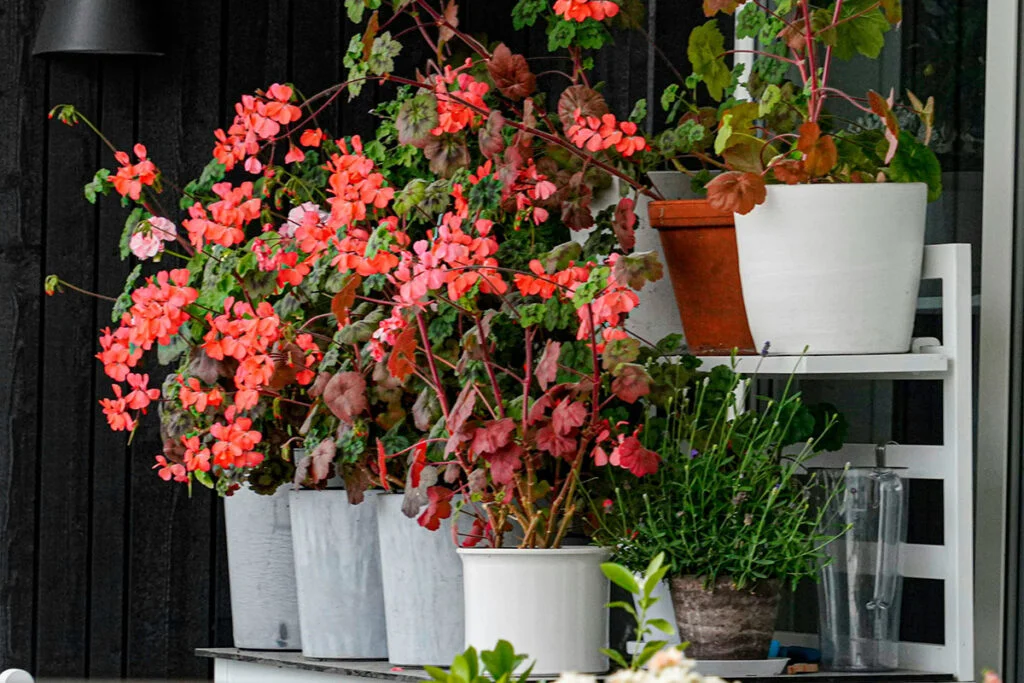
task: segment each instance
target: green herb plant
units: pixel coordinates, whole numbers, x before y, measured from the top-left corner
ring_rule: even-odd
[[[711,585],[718,577],[729,576],[738,590],[774,578],[793,585],[801,579],[815,576],[824,558],[823,547],[835,538],[817,531],[825,508],[811,492],[821,485],[813,475],[806,475],[806,464],[820,449],[840,447],[846,423],[830,406],[815,411],[804,404],[789,380],[779,399],[757,398],[752,409],[742,410],[737,399],[748,394],[750,381],[728,367],[721,366],[697,376],[659,406],[653,404],[643,431],[644,447],[654,449],[663,457],[657,473],[642,480],[611,484],[608,498],[593,508],[597,542],[616,549],[616,560],[635,571],[664,554],[664,567],[670,576],[697,575]],[[825,491],[826,501],[839,491]]]

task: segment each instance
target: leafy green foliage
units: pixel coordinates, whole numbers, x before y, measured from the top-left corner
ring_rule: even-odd
[[[878,4],[875,0],[847,0],[842,6],[840,20],[833,29],[826,30],[819,34],[823,42],[833,47],[835,56],[845,60],[851,59],[858,53],[872,59],[878,58],[885,43],[885,34],[891,27],[882,10],[869,8]],[[834,11],[834,5],[825,11],[830,20]]]
[[[687,54],[694,72],[706,86],[711,97],[716,100],[721,100],[732,79],[731,72],[724,59],[724,37],[718,27],[716,22],[712,20],[693,29],[689,38]]]
[[[664,640],[646,640],[655,631],[668,635],[674,634],[675,630],[666,620],[647,617],[650,610],[660,599],[654,596],[654,591],[665,579],[669,567],[664,565],[665,553],[659,553],[649,563],[638,580],[630,569],[622,565],[610,562],[601,564],[602,572],[616,585],[633,595],[637,607],[625,602],[610,602],[607,607],[621,609],[629,614],[635,621],[635,638],[637,642],[643,642],[645,646],[636,649],[629,662],[617,651],[605,648],[601,651],[621,667],[636,671],[642,669],[656,653],[662,650],[668,642]],[[681,650],[686,646],[681,644],[675,647]]]
[[[518,654],[510,643],[500,639],[493,650],[486,650],[479,653],[472,647],[467,648],[463,653],[456,655],[448,671],[432,666],[424,667],[432,680],[441,683],[526,683],[532,669],[532,665],[517,674],[516,669],[528,659],[528,655]]]
[[[191,181],[185,185],[179,205],[184,210],[189,208],[197,201],[210,196],[212,192],[212,186],[223,179],[225,175],[225,166],[213,158],[206,165],[198,178]]]
[[[889,178],[896,182],[925,182],[928,186],[928,201],[934,201],[940,197],[943,189],[942,182],[941,166],[934,152],[906,131],[901,131],[899,138],[899,145],[895,156],[892,161],[889,171]]]
[[[636,572],[663,552],[669,575],[695,574],[709,581],[729,575],[740,589],[763,579],[777,578],[794,584],[800,579],[816,576],[823,545],[830,540],[817,531],[823,509],[811,494],[820,484],[804,477],[806,463],[821,447],[839,447],[845,426],[831,405],[810,409],[787,387],[779,398],[750,398],[748,410],[737,411],[737,397],[749,393],[749,380],[723,365],[687,380],[683,365],[680,378],[658,376],[671,363],[649,362],[652,374],[663,381],[681,379],[669,396],[649,396],[649,416],[642,434],[646,445],[662,455],[660,471],[626,487],[610,482],[611,511],[596,511],[598,542],[618,549],[616,560]]]
[[[108,179],[110,172],[108,169],[99,169],[90,182],[84,186],[83,192],[86,199],[90,204],[95,204],[98,195],[108,195],[112,188],[112,184]]]
[[[547,0],[518,0],[511,13],[513,28],[518,31],[528,27],[532,27],[540,16],[549,10],[550,4]]]

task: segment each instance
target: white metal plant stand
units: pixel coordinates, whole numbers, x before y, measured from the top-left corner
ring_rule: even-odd
[[[904,577],[942,580],[944,584],[944,645],[935,645],[905,642],[900,645],[900,668],[954,675],[956,681],[974,681],[976,674],[974,661],[973,498],[971,300],[970,244],[926,246],[922,278],[942,280],[942,339],[916,339],[912,354],[845,356],[778,356],[737,358],[737,370],[747,374],[786,376],[793,372],[800,378],[903,380],[937,380],[943,383],[943,445],[888,446],[885,464],[906,469],[906,478],[942,480],[943,504],[943,546],[904,544],[900,553],[900,570]],[[875,466],[876,448],[875,444],[850,444],[838,452],[825,454],[814,460],[814,465],[840,467],[848,463],[855,466]],[[780,642],[814,645],[806,634],[779,633]],[[704,357],[704,368],[732,363],[730,357]]]

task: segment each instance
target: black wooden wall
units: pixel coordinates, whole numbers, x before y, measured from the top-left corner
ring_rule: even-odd
[[[160,446],[152,419],[131,444],[108,430],[95,401],[110,388],[94,358],[98,329],[109,323],[109,304],[70,294],[47,298],[41,281],[48,272],[97,291],[116,294],[129,268],[115,253],[125,216],[114,200],[93,207],[85,202],[80,189],[98,167],[114,165],[109,154],[84,127],[72,129],[46,119],[45,112],[57,103],[73,103],[97,122],[121,150],[141,140],[168,179],[184,182],[203,167],[212,149],[212,130],[227,123],[238,95],[277,81],[292,81],[307,95],[341,79],[341,55],[352,33],[341,0],[179,0],[163,3],[163,33],[169,53],[164,58],[31,57],[31,51],[44,0],[0,0],[0,670],[17,665],[41,676],[98,677],[208,677],[208,665],[192,657],[194,647],[231,644],[229,608],[220,502],[200,489],[190,500],[184,487],[165,484],[149,469]],[[652,62],[645,38],[633,34],[621,37],[598,61],[609,101],[624,115],[630,102],[668,79],[664,68]],[[537,55],[543,50],[543,35],[512,32],[508,17],[512,0],[463,0],[462,25]],[[701,16],[698,2],[646,0],[649,26],[673,57],[683,62],[687,31]],[[368,129],[374,89],[333,117],[332,130],[348,133]]]

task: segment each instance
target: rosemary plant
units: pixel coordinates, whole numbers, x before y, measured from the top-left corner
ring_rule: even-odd
[[[729,576],[739,590],[771,578],[794,585],[801,579],[815,576],[824,556],[823,547],[836,537],[821,534],[818,530],[827,500],[838,493],[836,489],[812,496],[823,485],[806,471],[806,463],[819,451],[840,446],[846,424],[833,407],[806,407],[789,379],[779,399],[759,397],[748,402],[751,381],[725,366],[699,375],[668,399],[660,409],[653,406],[643,431],[645,446],[659,452],[663,459],[657,474],[624,485],[613,481],[607,499],[595,506],[596,539],[617,551],[615,560],[634,570],[641,570],[661,552],[670,576],[697,575],[711,584],[719,577]]]

